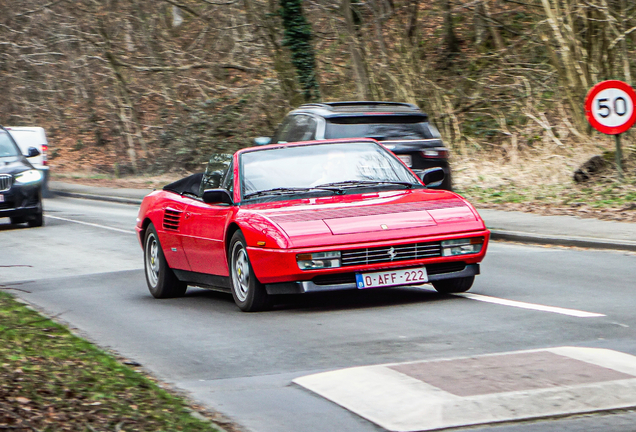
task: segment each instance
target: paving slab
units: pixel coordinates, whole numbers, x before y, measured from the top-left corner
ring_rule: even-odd
[[[389,431],[413,432],[551,417],[636,407],[636,357],[608,349],[572,347],[557,347],[459,358],[357,367],[326,372],[295,378],[293,382],[349,410]]]

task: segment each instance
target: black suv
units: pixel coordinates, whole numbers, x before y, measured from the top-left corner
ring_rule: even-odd
[[[43,176],[41,172],[34,168],[20,150],[18,146],[6,129],[0,126],[0,218],[9,217],[12,224],[28,223],[29,227],[38,227],[43,225],[42,192],[42,184]],[[34,157],[41,153],[34,147],[29,147],[27,157]]]
[[[262,137],[254,139],[257,145],[277,143],[342,138],[357,138],[366,137],[378,140],[415,171],[441,166],[445,175],[443,182],[434,188],[452,190],[451,173],[448,161],[449,150],[444,146],[437,128],[428,122],[428,116],[415,105],[406,103],[358,101],[359,102],[338,102],[305,104],[290,112],[285,118],[272,138]]]

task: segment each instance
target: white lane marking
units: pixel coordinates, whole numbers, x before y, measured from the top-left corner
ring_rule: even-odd
[[[556,307],[542,305],[509,300],[472,293],[464,293],[460,294],[455,294],[455,295],[474,300],[491,303],[520,308],[541,311],[561,314],[575,317],[586,318],[607,316],[603,314],[588,312],[571,309]]]
[[[125,230],[107,226],[91,223],[76,220],[55,216],[45,215],[46,218],[50,218],[55,219],[71,222],[80,224],[99,228],[106,229],[118,232],[120,232],[128,234],[136,234],[136,232],[135,231]]]

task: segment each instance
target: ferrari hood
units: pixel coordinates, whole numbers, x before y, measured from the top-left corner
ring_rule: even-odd
[[[335,199],[324,199],[304,200],[292,203],[285,207],[254,209],[253,211],[277,226],[288,236],[293,247],[323,246],[331,244],[343,244],[364,241],[386,240],[394,237],[405,238],[485,229],[483,222],[475,210],[463,199],[454,193],[443,191],[416,190],[367,194],[349,202]]]

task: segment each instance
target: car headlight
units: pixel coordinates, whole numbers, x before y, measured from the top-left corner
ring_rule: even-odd
[[[38,182],[42,180],[42,173],[37,170],[28,170],[15,175],[15,183],[20,184],[27,184],[34,183]]]
[[[469,238],[446,240],[441,242],[442,250],[442,256],[452,256],[479,253],[482,249],[484,241],[484,237],[475,237]]]
[[[337,268],[341,266],[341,255],[340,251],[332,251],[330,252],[323,252],[315,253],[299,254],[296,256],[297,264],[301,270],[307,270],[329,268]]]

